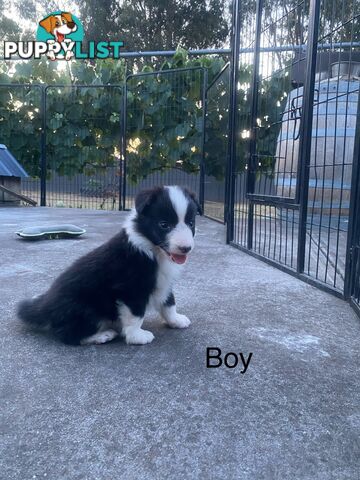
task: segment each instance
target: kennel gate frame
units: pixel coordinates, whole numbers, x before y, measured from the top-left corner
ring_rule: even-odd
[[[245,252],[275,267],[327,292],[350,301],[360,316],[360,220],[357,214],[360,207],[359,176],[360,148],[360,92],[358,100],[358,114],[352,170],[352,183],[349,210],[349,227],[347,241],[344,287],[342,291],[304,272],[306,243],[310,153],[311,149],[316,65],[318,48],[325,50],[336,47],[359,47],[359,42],[342,42],[330,45],[318,41],[321,0],[310,0],[306,64],[300,132],[298,180],[296,184],[296,194],[294,199],[258,194],[254,193],[254,178],[256,171],[254,164],[256,152],[256,120],[258,101],[259,67],[260,53],[269,49],[261,47],[261,22],[264,0],[256,0],[256,10],[254,40],[252,48],[240,48],[241,38],[240,12],[241,8],[241,0],[233,0],[233,17],[231,45],[230,108],[230,120],[228,158],[229,171],[227,181],[229,188],[227,211],[227,229],[226,240],[228,244]],[[248,203],[246,239],[246,246],[236,241],[234,231],[236,222],[235,209],[236,156],[236,137],[239,133],[237,114],[238,102],[237,87],[239,80],[239,61],[241,53],[254,53],[254,66],[250,89],[251,119],[249,150],[249,166],[246,176],[245,197]],[[299,227],[296,263],[296,269],[253,250],[253,232],[254,210],[255,205],[283,208],[299,213]],[[304,45],[277,47],[284,50],[297,50],[304,47]]]
[[[197,71],[202,74],[201,91],[202,126],[201,145],[201,158],[199,166],[199,202],[203,210],[204,208],[204,169],[205,151],[204,147],[205,143],[206,125],[206,118],[208,71],[205,67],[196,66],[194,67],[186,67],[175,69],[169,69],[146,72],[141,72],[127,75],[124,82],[123,91],[122,117],[121,128],[121,158],[123,162],[123,174],[120,178],[121,183],[119,187],[122,194],[122,198],[119,204],[119,210],[129,210],[126,205],[127,185],[126,175],[127,159],[127,127],[128,123],[127,119],[128,109],[127,95],[128,89],[128,81],[135,78],[149,77],[150,76],[173,75],[178,73],[193,72]]]
[[[228,215],[227,210],[229,207],[229,203],[228,199],[229,191],[227,183],[229,178],[229,164],[228,159],[229,145],[227,145],[226,154],[224,159],[225,165],[225,173],[223,181],[224,187],[223,210],[223,214],[222,218],[206,214],[204,208],[206,199],[205,198],[205,178],[204,181],[204,198],[203,213],[204,217],[208,218],[223,225],[226,225]],[[206,90],[206,98],[205,125],[205,136],[206,134],[206,120],[209,110],[208,111],[210,91],[215,85],[216,87],[217,82],[222,79],[223,75],[228,73],[229,77],[227,84],[229,99],[230,101],[230,62],[229,60],[222,68],[209,84]],[[230,113],[228,109],[227,122],[227,131],[229,131],[230,125]],[[206,140],[204,143],[204,159],[206,152],[205,146],[206,144]]]
[[[47,98],[49,89],[63,89],[67,88],[77,90],[82,88],[87,89],[104,89],[121,91],[121,104],[119,107],[119,113],[121,113],[121,109],[123,92],[124,87],[123,84],[114,84],[110,85],[104,84],[97,85],[77,84],[53,84],[23,83],[0,84],[0,89],[5,88],[11,91],[11,89],[30,89],[38,90],[40,94],[39,97],[40,100],[38,105],[41,124],[39,135],[39,165],[40,169],[39,182],[39,186],[40,206],[46,206],[47,196],[47,171],[48,167],[47,144],[48,115],[47,108],[48,103]],[[119,127],[119,149],[121,145],[121,116],[120,114]],[[119,177],[121,180],[122,170],[121,160],[119,163]],[[119,198],[121,198],[120,192],[121,183],[119,180]]]

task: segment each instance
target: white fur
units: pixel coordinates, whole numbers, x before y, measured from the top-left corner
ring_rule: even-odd
[[[106,343],[112,340],[117,336],[118,336],[118,332],[112,329],[109,329],[104,331],[100,331],[95,334],[85,338],[81,340],[81,345],[102,344]]]
[[[128,307],[124,304],[120,304],[118,308],[121,325],[121,330],[122,334],[125,338],[126,344],[137,344],[139,345],[144,344],[151,343],[154,338],[154,336],[150,331],[144,330],[141,327],[143,322],[143,318],[139,317],[133,315]]]
[[[183,222],[177,224],[177,226],[169,233],[168,237],[169,247],[169,251],[172,253],[181,254],[182,252],[179,247],[190,247],[189,253],[194,247],[194,240],[191,229]]]
[[[166,186],[165,188],[167,189],[169,194],[170,200],[178,216],[179,222],[184,222],[186,213],[188,206],[189,202],[181,188],[177,186]]]
[[[149,300],[148,308],[155,308],[163,317],[168,324],[174,328],[185,328],[190,325],[190,321],[185,315],[177,314],[175,306],[167,307],[164,304],[172,290],[175,282],[179,276],[185,264],[178,264],[172,261],[166,253],[160,248],[155,246],[146,238],[141,234],[137,232],[134,223],[137,213],[134,208],[125,222],[124,227],[130,241],[134,247],[144,253],[152,259],[156,258],[158,265],[158,271],[155,289]],[[169,193],[169,197],[178,217],[178,224],[168,235],[169,252],[180,254],[182,253],[179,247],[190,247],[192,250],[194,246],[194,241],[191,229],[184,223],[189,201],[180,188],[175,186],[166,187]],[[154,338],[152,333],[141,328],[143,322],[143,318],[134,316],[126,305],[120,303],[119,308],[119,316],[121,324],[121,332],[128,344],[143,344],[150,343]]]
[[[55,27],[54,30],[55,37],[57,40],[57,36],[56,33],[58,32],[64,35],[70,34],[71,33],[77,30],[77,28],[76,23],[73,28],[69,28],[67,24],[68,23],[63,23],[63,20],[61,15],[55,15],[54,17],[59,21],[60,25],[59,27]]]
[[[154,250],[153,252],[154,245],[145,237],[136,231],[134,224],[134,220],[137,214],[136,210],[133,209],[127,218],[124,224],[124,227],[127,234],[130,242],[139,250],[144,253],[152,259],[154,258]]]
[[[156,287],[153,293],[150,298],[149,306],[154,308],[158,311],[160,311],[162,305],[167,299],[173,287],[175,282],[181,273],[183,265],[175,264],[164,251],[159,248],[156,252],[156,258],[158,262],[158,269]]]
[[[179,220],[177,226],[172,230],[168,236],[169,244],[169,252],[182,254],[178,247],[190,247],[192,251],[194,245],[194,241],[191,229],[189,227],[185,222],[185,218],[189,202],[182,189],[177,186],[169,186],[165,187],[168,191],[170,200],[174,208]]]
[[[191,321],[184,315],[177,313],[175,305],[171,306],[167,306],[163,305],[161,309],[161,312],[162,316],[169,326],[173,328],[188,328],[191,323]]]

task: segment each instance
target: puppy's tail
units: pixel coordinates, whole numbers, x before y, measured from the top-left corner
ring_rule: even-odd
[[[47,329],[48,322],[43,312],[41,307],[41,303],[42,297],[40,296],[29,300],[25,300],[19,303],[17,307],[17,314],[20,319],[25,323],[35,328],[40,329]]]

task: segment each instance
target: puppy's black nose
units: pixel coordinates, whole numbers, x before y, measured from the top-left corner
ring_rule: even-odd
[[[71,21],[69,21],[68,23],[67,21],[67,26],[71,29],[73,29],[75,27],[75,23]]]
[[[178,246],[178,248],[181,252],[185,254],[189,252],[191,249],[191,247],[185,246]]]

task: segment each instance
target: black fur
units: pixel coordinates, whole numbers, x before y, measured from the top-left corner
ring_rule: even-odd
[[[165,300],[165,305],[169,307],[173,306],[174,304],[175,306],[175,298],[173,292],[171,292],[168,297],[166,301]]]
[[[143,317],[151,294],[155,290],[158,262],[139,250],[130,242],[126,231],[123,229],[106,243],[79,259],[58,277],[46,293],[34,299],[21,302],[18,307],[18,315],[24,322],[41,329],[48,330],[65,343],[77,345],[84,338],[95,334],[103,321],[116,322],[118,318],[117,304],[121,302],[128,306],[132,313],[139,317]],[[166,236],[169,231],[159,225],[159,219],[175,226],[178,218],[163,187],[139,193],[136,199],[137,216],[135,222],[137,231],[156,245],[166,249]],[[195,215],[198,208],[196,200],[186,191],[191,199],[186,216],[186,222],[191,222],[193,235],[195,230]],[[171,306],[175,303],[172,293],[167,300]]]
[[[116,301],[121,300],[131,309],[134,314],[140,316],[144,315],[148,298],[154,288],[157,268],[156,262],[145,255],[135,250],[129,242],[125,231],[121,232],[106,243],[78,260],[67,270],[58,277],[47,293],[33,300],[23,302],[19,306],[18,313],[21,319],[33,325],[46,328],[50,326],[52,333],[65,343],[72,344],[79,344],[82,338],[92,335],[96,332],[101,321],[105,319],[115,322],[118,315]]]

